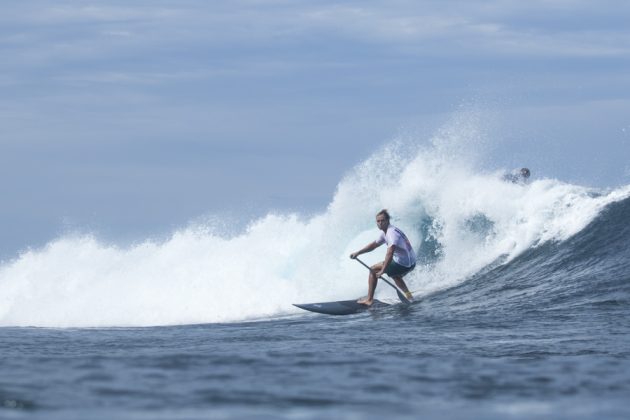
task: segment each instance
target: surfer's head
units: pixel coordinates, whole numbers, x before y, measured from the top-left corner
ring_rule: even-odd
[[[390,220],[390,216],[387,210],[383,209],[376,214],[376,223],[379,229],[385,231],[386,231],[389,225]]]
[[[522,177],[526,179],[530,177],[530,170],[527,168],[521,168],[520,173]]]

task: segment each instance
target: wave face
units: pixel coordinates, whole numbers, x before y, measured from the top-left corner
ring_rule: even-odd
[[[457,121],[437,134],[429,146],[390,144],[356,167],[339,183],[335,196],[325,212],[309,217],[292,214],[269,214],[249,224],[245,231],[226,236],[220,221],[196,225],[177,231],[166,242],[146,241],[125,248],[105,243],[90,235],[70,235],[56,239],[42,249],[30,250],[0,266],[0,326],[83,327],[120,326],[145,326],[227,322],[274,317],[296,312],[291,303],[346,299],[366,293],[366,269],[347,258],[349,254],[377,237],[374,214],[383,207],[389,209],[396,224],[408,234],[418,253],[420,265],[407,279],[418,298],[450,289],[451,305],[511,305],[518,296],[519,305],[532,305],[544,301],[550,305],[607,304],[618,301],[618,285],[628,280],[630,186],[604,192],[551,179],[537,179],[525,186],[500,181],[500,173],[485,173],[475,169],[476,152],[474,124]],[[383,258],[384,248],[363,256],[370,264]],[[380,287],[376,296],[385,300],[396,297],[388,288]]]
[[[531,319],[543,319],[545,315],[559,314],[565,317],[584,315],[588,318],[619,315],[619,320],[627,317],[627,309],[630,304],[630,208],[630,197],[607,205],[588,226],[570,238],[560,241],[550,241],[529,249],[508,263],[482,270],[458,286],[434,294],[427,304],[435,310],[440,309],[465,313],[471,317],[478,312],[498,314],[505,313],[504,319],[519,317]]]

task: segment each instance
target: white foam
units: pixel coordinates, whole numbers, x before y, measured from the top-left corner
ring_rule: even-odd
[[[387,207],[395,218],[394,223],[405,231],[416,246],[423,240],[418,225],[422,220],[433,219],[432,233],[441,245],[441,259],[430,265],[420,266],[408,278],[411,288],[426,293],[457,284],[503,255],[508,260],[530,247],[549,240],[563,240],[583,229],[607,203],[630,196],[630,186],[604,193],[550,179],[539,179],[525,186],[502,182],[498,173],[482,173],[474,168],[479,135],[472,118],[459,118],[437,134],[430,147],[414,147],[395,143],[379,151],[348,174],[341,182],[327,211],[314,217],[271,214],[253,222],[245,232],[229,238],[213,233],[211,224],[179,230],[164,242],[146,241],[130,247],[121,247],[100,242],[92,236],[66,236],[52,242],[42,249],[29,251],[0,267],[0,326],[86,327],[103,326],[139,326],[226,322],[268,317],[296,311],[290,303],[345,299],[361,296],[366,292],[366,270],[347,256],[375,238],[378,234],[373,221],[375,212]],[[470,222],[481,215],[491,223],[480,230],[472,228]],[[364,256],[368,264],[383,258],[384,248]],[[387,299],[395,296],[388,287],[380,286],[376,296]]]

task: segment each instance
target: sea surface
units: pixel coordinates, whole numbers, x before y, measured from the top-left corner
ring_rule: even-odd
[[[0,418],[82,419],[315,418],[362,419],[398,418],[491,419],[628,419],[630,410],[630,188],[599,191],[541,178],[523,186],[504,182],[495,173],[476,177],[466,173],[449,186],[449,177],[434,178],[419,184],[417,176],[431,160],[424,155],[422,161],[406,160],[408,172],[388,187],[400,194],[380,198],[392,204],[393,222],[407,232],[418,250],[419,267],[406,279],[417,297],[411,306],[396,304],[396,295],[381,284],[376,297],[393,305],[354,315],[337,317],[303,312],[290,304],[360,297],[367,289],[365,270],[347,257],[378,234],[366,205],[385,181],[367,177],[372,161],[342,182],[326,214],[309,217],[273,214],[230,236],[215,230],[192,228],[176,233],[167,241],[148,241],[125,247],[105,243],[90,235],[61,237],[42,249],[30,250],[0,265]],[[375,250],[373,260],[383,257]]]

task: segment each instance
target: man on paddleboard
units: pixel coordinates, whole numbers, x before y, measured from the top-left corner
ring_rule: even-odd
[[[416,256],[410,242],[406,236],[401,230],[390,224],[390,216],[386,209],[382,209],[376,216],[376,222],[377,226],[382,232],[378,239],[367,245],[360,250],[351,254],[349,258],[354,259],[364,253],[370,252],[387,242],[388,247],[385,260],[372,266],[370,272],[368,279],[369,288],[367,297],[359,300],[358,302],[368,305],[373,303],[375,289],[379,277],[386,273],[393,278],[399,288],[404,292],[407,299],[412,300],[412,295],[405,284],[403,277],[415,268]]]

